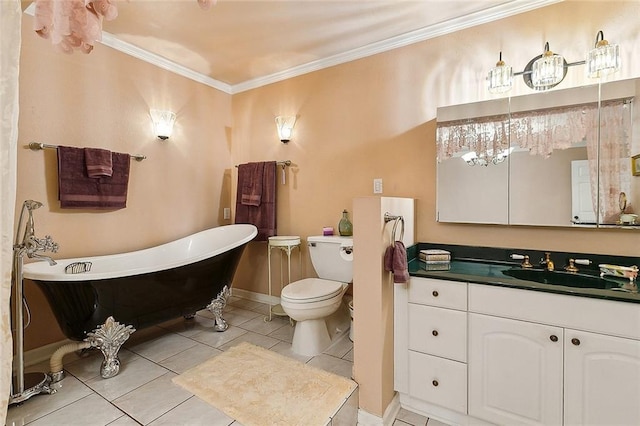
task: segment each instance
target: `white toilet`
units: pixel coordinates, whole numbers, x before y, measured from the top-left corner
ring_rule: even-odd
[[[285,313],[292,319],[296,321],[292,346],[292,350],[296,353],[307,356],[314,356],[323,352],[331,343],[331,338],[325,319],[337,311],[341,305],[343,296],[353,278],[353,241],[351,237],[331,236],[310,236],[307,241],[313,266],[319,278],[307,278],[292,283],[284,287],[281,294],[281,305]]]

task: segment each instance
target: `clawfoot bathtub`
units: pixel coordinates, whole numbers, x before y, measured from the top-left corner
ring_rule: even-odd
[[[87,342],[100,349],[105,357],[101,371],[103,377],[112,377],[118,373],[119,365],[116,353],[132,332],[181,316],[188,318],[206,307],[215,315],[213,329],[223,332],[227,327],[222,314],[235,272],[244,248],[258,233],[254,225],[238,224],[213,228],[158,246],[133,252],[101,256],[56,260],[57,264],[52,266],[44,262],[29,263],[23,266],[23,277],[36,283],[43,291],[60,327],[67,338]]]

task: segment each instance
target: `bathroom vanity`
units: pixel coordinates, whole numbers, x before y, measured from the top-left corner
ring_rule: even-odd
[[[417,261],[412,261],[410,283],[395,286],[395,387],[403,407],[450,424],[533,424],[537,425],[640,424],[640,405],[636,402],[640,391],[640,294],[632,291],[584,288],[532,282],[513,278],[501,272],[519,268],[518,264],[492,260],[484,261],[453,261],[450,271],[424,271]]]

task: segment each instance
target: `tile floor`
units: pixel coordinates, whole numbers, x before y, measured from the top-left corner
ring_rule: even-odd
[[[240,423],[171,382],[172,378],[216,355],[242,341],[247,341],[339,375],[351,377],[353,358],[353,345],[346,333],[322,354],[312,357],[298,356],[291,351],[293,328],[286,318],[276,317],[270,322],[263,321],[269,306],[258,302],[230,297],[224,316],[230,326],[225,333],[211,331],[212,315],[207,311],[200,311],[193,320],[187,321],[181,318],[135,332],[120,351],[121,369],[117,376],[104,380],[99,375],[99,366],[103,358],[99,351],[92,351],[90,356],[82,358],[70,353],[64,359],[67,376],[60,384],[61,388],[56,394],[35,396],[21,404],[9,407],[6,425],[97,425],[121,426],[148,425],[152,426],[173,425],[243,426]],[[355,426],[357,422],[357,388],[330,421],[328,426]],[[429,420],[425,417],[402,409],[394,422],[394,426],[425,426]],[[27,369],[27,371],[48,371],[48,362]],[[442,424],[431,419],[428,426],[437,426]]]

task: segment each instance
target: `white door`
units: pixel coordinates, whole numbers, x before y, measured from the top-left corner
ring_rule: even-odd
[[[563,329],[526,322],[469,313],[469,346],[468,363],[469,397],[468,406],[469,415],[502,425],[524,424],[529,425],[558,425],[562,423],[562,389]]]
[[[565,425],[640,425],[640,341],[571,330],[565,330]]]
[[[578,224],[596,224],[596,219],[595,210],[591,193],[591,189],[590,174],[588,160],[575,160],[571,162],[572,201],[572,222]]]

